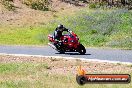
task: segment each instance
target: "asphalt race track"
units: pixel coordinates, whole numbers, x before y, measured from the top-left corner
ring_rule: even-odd
[[[132,63],[132,50],[127,50],[111,49],[104,49],[88,48],[86,49],[87,51],[85,55],[80,55],[77,53],[69,53],[69,52],[64,54],[60,54],[51,48],[52,47],[46,46],[42,47],[26,46],[0,46],[0,53],[13,54],[19,54],[34,55],[52,56],[56,56],[71,57],[75,57],[88,59],[92,59],[95,60],[93,59],[104,60],[112,61],[127,62]]]

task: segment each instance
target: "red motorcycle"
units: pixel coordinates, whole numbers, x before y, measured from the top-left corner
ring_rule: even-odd
[[[86,49],[85,48],[79,41],[79,39],[75,33],[71,31],[70,31],[66,34],[62,35],[61,39],[60,37],[61,42],[56,42],[53,37],[54,36],[49,34],[48,37],[49,40],[51,42],[47,44],[52,47],[54,49],[60,53],[71,52],[79,52],[81,54],[85,54],[86,53]]]

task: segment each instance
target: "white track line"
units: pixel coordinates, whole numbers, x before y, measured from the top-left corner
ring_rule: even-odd
[[[132,63],[130,62],[125,62],[115,61],[103,60],[97,59],[93,59],[79,58],[69,57],[55,56],[49,56],[39,55],[35,55],[21,54],[10,54],[4,53],[0,53],[0,55],[4,55],[17,56],[22,56],[29,57],[34,56],[35,57],[39,57],[52,58],[50,57],[61,59],[79,59],[85,61],[91,61],[102,62],[115,63],[128,64],[132,65]]]

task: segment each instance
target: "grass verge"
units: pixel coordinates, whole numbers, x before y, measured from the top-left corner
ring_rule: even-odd
[[[18,27],[9,27],[7,26],[3,28],[1,26],[0,37],[0,44],[8,44],[27,45],[40,45],[47,44],[48,40],[47,37],[50,32],[51,34],[59,23],[63,24],[68,28],[72,30],[79,36],[80,40],[80,42],[86,46],[91,47],[108,47],[119,48],[132,49],[132,18],[132,11],[124,9],[120,9],[112,10],[114,9],[104,10],[96,9],[98,10],[92,10],[85,8],[86,9],[82,9],[75,14],[71,16],[67,15],[57,17],[53,20],[52,20],[48,23],[44,25],[42,24],[35,26],[16,28]]]
[[[79,59],[73,60],[69,60],[53,58],[34,57],[29,57],[11,56],[0,56],[0,87],[3,88],[45,88],[89,88],[87,87],[94,88],[130,88],[132,87],[132,83],[128,84],[87,84],[83,86],[79,86],[76,82],[75,77],[77,68],[80,64],[86,69],[87,73],[95,73],[93,74],[100,73],[100,74],[107,73],[114,73],[118,74],[121,73],[130,74],[132,77],[132,66],[130,65],[117,64],[97,62],[92,62],[77,60]]]

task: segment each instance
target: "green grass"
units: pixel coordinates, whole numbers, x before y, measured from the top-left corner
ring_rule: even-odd
[[[0,44],[6,44],[11,45],[9,44],[14,45],[40,45],[47,44],[48,40],[47,42],[48,29],[47,31],[44,27],[28,27],[24,28],[13,28],[13,30],[9,30],[5,32],[0,33],[0,42],[1,40]]]
[[[49,74],[48,69],[49,66],[47,64],[41,63],[29,63],[31,62],[21,63],[18,62],[14,63],[0,63],[0,88],[130,88],[132,87],[132,83],[128,84],[87,84],[83,86],[79,86],[76,82],[75,77],[75,75],[69,73],[65,75],[61,74]],[[132,76],[132,73],[130,73],[131,74]]]
[[[45,46],[48,42],[48,41],[47,37],[49,33],[53,33],[54,30],[59,23],[63,24],[68,28],[72,30],[79,36],[80,40],[81,43],[88,47],[106,47],[119,48],[132,49],[132,11],[123,9],[109,9],[103,10],[99,9],[95,10],[91,10],[87,8],[84,8],[72,16],[65,15],[61,17],[58,17],[51,21],[45,25],[39,24],[41,25],[19,28],[17,27],[11,28],[7,26],[6,26],[5,30],[0,32],[0,44],[4,44],[27,45],[41,45],[45,44]],[[8,28],[8,31],[4,31],[7,30]]]
[[[54,22],[56,26],[56,23],[62,23],[66,25],[66,27],[68,27],[77,33],[77,34],[80,38],[80,40],[85,46],[102,47],[110,47],[121,48],[125,48],[132,49],[132,18],[132,12],[124,9],[110,10],[103,10],[97,9],[99,10],[93,10],[87,11],[89,10],[83,10],[79,12],[75,15],[77,16],[70,17],[66,17],[57,21]],[[52,24],[53,26],[53,23]]]

